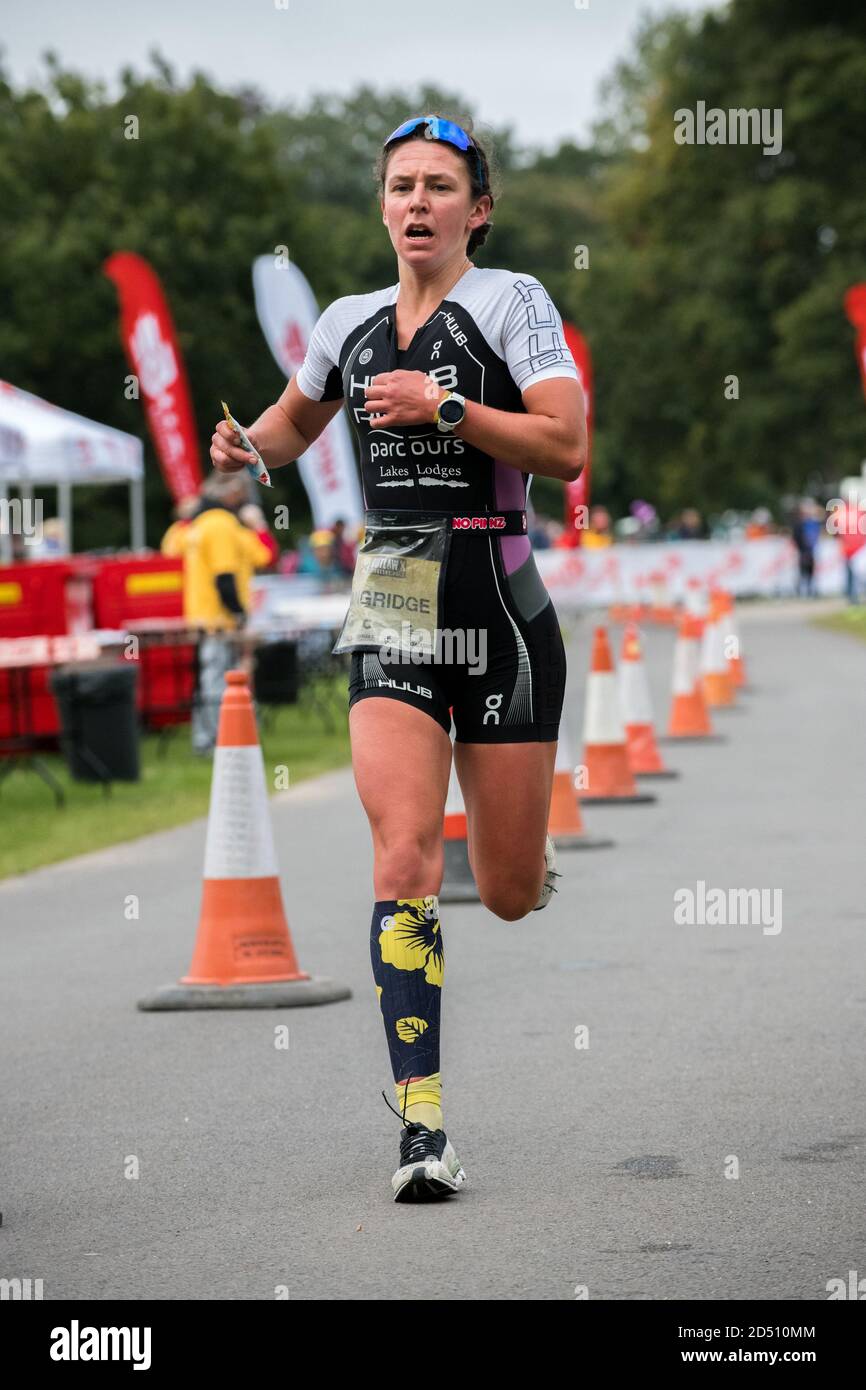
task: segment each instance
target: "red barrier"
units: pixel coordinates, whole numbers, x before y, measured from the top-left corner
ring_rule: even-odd
[[[102,560],[94,582],[94,618],[96,627],[116,629],[134,625],[138,619],[179,618],[183,613],[183,561],[179,558],[167,558],[160,555],[152,555]]]
[[[181,619],[183,611],[183,561],[151,554],[120,557],[71,556],[57,561],[40,561],[0,567],[0,638],[52,637],[85,632],[93,628],[119,630]],[[136,700],[146,728],[159,728],[188,720],[195,679],[195,647],[167,634],[163,643],[154,628],[140,643],[140,673]],[[59,714],[48,682],[50,667],[36,662],[23,674],[10,671],[0,674],[0,740],[16,739],[24,735],[48,740],[59,734]],[[26,729],[21,728],[22,709],[26,709]]]
[[[188,644],[177,644],[168,633],[163,644],[153,629],[160,619],[177,620],[183,617],[183,561],[179,559],[156,555],[123,557],[103,562],[94,584],[94,606],[96,623],[98,627],[140,630],[139,624],[146,623],[152,630],[145,639],[142,635],[139,654],[140,670],[137,701],[146,728],[154,729],[188,721],[194,686],[195,646]]]
[[[67,632],[66,598],[66,584],[75,571],[68,561],[39,561],[0,567],[0,638],[15,638],[36,635],[60,635]]]

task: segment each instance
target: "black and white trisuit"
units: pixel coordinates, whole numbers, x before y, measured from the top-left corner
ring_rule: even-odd
[[[522,390],[557,375],[578,378],[559,314],[542,284],[532,275],[472,266],[415,334],[407,350],[397,350],[395,312],[399,283],[371,293],[338,298],[320,315],[296,379],[303,394],[317,402],[343,398],[359,444],[363,495],[366,509],[474,516],[524,510],[532,475],[495,459],[454,434],[443,434],[432,424],[373,429],[365,408],[365,391],[375,375],[400,369],[424,371],[440,386],[498,410],[523,412]],[[528,535],[454,530],[446,573],[441,627],[486,631],[486,670],[455,664],[382,662],[377,652],[353,652],[348,703],[374,695],[401,700],[425,710],[450,733],[452,707],[457,740],[469,742],[556,741],[565,685],[565,654],[555,609],[536,568]]]

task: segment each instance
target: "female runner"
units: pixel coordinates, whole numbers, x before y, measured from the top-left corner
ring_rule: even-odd
[[[553,848],[546,831],[565,678],[565,654],[555,610],[536,569],[526,531],[525,504],[532,473],[570,481],[579,475],[587,454],[583,398],[558,311],[534,275],[474,267],[471,256],[487,237],[493,203],[487,154],[477,139],[449,119],[431,115],[408,119],[385,140],[377,168],[381,215],[397,257],[398,281],[387,289],[336,299],[319,318],[302,365],[276,404],[267,409],[247,432],[271,471],[303,455],[344,403],[357,434],[366,514],[349,618],[336,650],[350,650],[349,719],[354,777],[371,828],[375,865],[370,951],[404,1128],[392,1188],[399,1202],[455,1193],[466,1178],[442,1124],[439,1025],[444,956],[437,900],[443,876],[443,819],[452,758],[451,714],[456,728],[453,754],[466,809],[469,858],[480,898],[492,914],[511,922],[546,904],[553,889]],[[220,471],[236,471],[250,460],[224,419],[213,436],[210,458]]]

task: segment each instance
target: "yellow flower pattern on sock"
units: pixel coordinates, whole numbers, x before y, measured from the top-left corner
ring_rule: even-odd
[[[427,984],[442,987],[444,965],[436,897],[397,901],[398,911],[383,918],[379,942],[382,960],[400,970],[424,970]]]
[[[435,1086],[421,1085],[419,1099],[409,1104],[420,1104],[424,1114],[438,1112],[439,1078],[439,1037],[441,998],[444,970],[444,954],[438,907],[438,896],[378,900],[374,906],[370,940],[371,962],[395,1083],[404,1084],[409,1079],[436,1077]]]

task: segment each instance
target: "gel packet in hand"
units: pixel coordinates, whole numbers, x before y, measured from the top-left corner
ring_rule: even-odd
[[[235,430],[240,437],[243,448],[253,454],[255,462],[246,465],[250,474],[261,484],[268,487],[272,486],[267,469],[261,456],[246,434],[242,427],[234,419],[226,402],[221,401],[225,417],[231,428]]]

